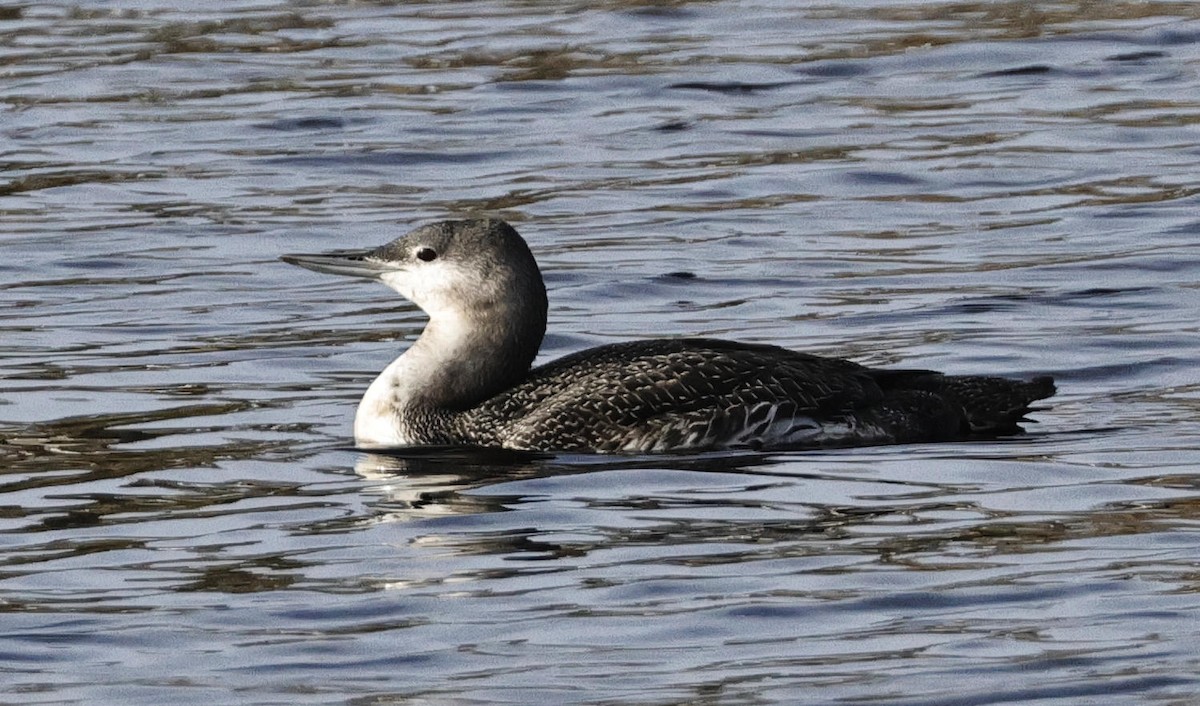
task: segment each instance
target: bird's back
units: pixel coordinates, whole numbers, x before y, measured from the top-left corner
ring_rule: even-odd
[[[1053,388],[999,378],[957,378],[924,371],[876,371],[846,360],[815,356],[773,346],[745,344],[711,339],[659,339],[605,345],[561,358],[531,371],[524,381],[464,413],[459,420],[462,435],[475,438],[477,443],[535,450],[632,451],[693,450],[730,447],[792,447],[932,441],[1014,426],[1033,400],[1053,393]]]

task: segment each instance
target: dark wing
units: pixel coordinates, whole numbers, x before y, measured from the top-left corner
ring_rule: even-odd
[[[772,346],[752,345],[705,339],[668,339],[613,344],[573,354],[533,370],[525,382],[479,406],[476,421],[493,424],[506,445],[529,449],[639,451],[752,444],[769,432],[772,437],[822,420],[847,416],[852,410],[876,405],[884,395],[866,368],[848,361],[808,355]]]

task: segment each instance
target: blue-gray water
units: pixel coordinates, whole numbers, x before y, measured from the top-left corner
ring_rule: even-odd
[[[781,1],[543,3],[113,2],[5,4],[0,12],[0,702],[28,704],[967,704],[1194,703],[1200,696],[1200,97],[1200,6],[1189,2],[836,2],[813,7]],[[508,218],[528,237],[546,273],[553,308],[543,358],[612,340],[687,333],[769,342],[873,364],[1057,377],[1061,393],[1022,439],[798,453],[641,457],[514,458],[462,453],[376,457],[349,449],[352,408],[371,377],[419,333],[423,317],[381,286],[290,269],[278,254],[381,244],[425,220],[470,214]]]

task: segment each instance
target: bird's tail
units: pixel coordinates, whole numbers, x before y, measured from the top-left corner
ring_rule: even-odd
[[[970,376],[943,376],[942,381],[942,394],[958,403],[963,411],[971,433],[978,434],[1002,434],[1020,431],[1019,423],[1027,420],[1026,415],[1037,408],[1031,406],[1035,401],[1051,397],[1057,391],[1051,376],[1040,376],[1027,381],[996,377]]]
[[[920,390],[934,394],[961,410],[967,434],[995,435],[1019,432],[1027,414],[1039,408],[1031,406],[1033,402],[1053,396],[1057,390],[1051,376],[1040,376],[1027,380],[985,376],[952,376],[929,371],[890,371],[874,371],[877,381],[888,390]]]

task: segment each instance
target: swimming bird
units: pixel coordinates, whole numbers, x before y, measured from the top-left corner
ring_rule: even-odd
[[[634,340],[590,348],[532,368],[546,329],[548,302],[542,276],[529,247],[513,227],[498,219],[439,221],[418,228],[376,249],[281,257],[283,261],[316,271],[379,280],[421,308],[430,318],[419,338],[371,383],[357,409],[353,431],[359,447],[459,445],[539,451],[602,452],[694,451],[727,448],[793,448],[943,441],[1018,432],[1032,402],[1055,394],[1052,378],[1044,376],[1027,381],[998,377],[947,375],[929,370],[874,369],[843,359],[813,355],[774,346],[704,338]]]

